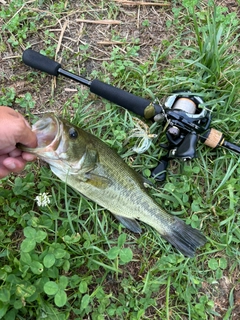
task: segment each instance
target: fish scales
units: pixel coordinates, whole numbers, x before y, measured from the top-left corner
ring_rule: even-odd
[[[92,199],[100,205],[117,215],[121,214],[127,218],[131,217],[147,223],[149,222],[149,213],[156,222],[155,229],[159,220],[159,211],[161,210],[162,214],[165,215],[165,221],[169,223],[173,222],[174,218],[162,210],[146,192],[146,189],[143,184],[144,180],[123,161],[113,150],[109,148],[99,139],[92,135],[91,139],[94,148],[98,151],[99,159],[96,167],[91,173],[101,176],[108,177],[110,182],[109,186],[105,187],[104,190],[98,187],[93,186],[80,181],[77,182],[73,175],[67,178],[67,182],[81,193],[91,199]],[[161,226],[161,232],[164,232],[164,228]],[[160,219],[164,220],[163,215]],[[103,199],[103,191],[105,196]],[[160,232],[160,228],[156,231]]]
[[[113,150],[98,138],[91,134],[54,115],[47,115],[35,123],[33,127],[38,139],[38,148],[29,148],[21,146],[21,149],[35,154],[50,164],[51,170],[63,181],[86,197],[90,199],[111,212],[121,223],[134,232],[141,233],[141,228],[137,221],[138,220],[147,224],[156,229],[160,234],[164,238],[186,256],[193,257],[197,248],[205,244],[206,240],[205,236],[198,230],[193,228],[175,216],[168,213],[161,208],[148,193],[145,188],[143,178],[125,163],[121,157]]]

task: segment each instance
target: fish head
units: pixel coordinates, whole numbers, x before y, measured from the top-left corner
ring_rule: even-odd
[[[53,114],[47,114],[32,126],[32,131],[36,134],[37,140],[37,148],[30,148],[22,145],[18,146],[22,151],[31,153],[50,164],[51,168],[53,167],[63,172],[70,174],[77,174],[81,167],[86,148],[86,143],[84,143],[83,131],[79,128],[58,117]]]

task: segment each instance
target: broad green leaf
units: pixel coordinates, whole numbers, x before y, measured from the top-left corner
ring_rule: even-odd
[[[88,305],[90,301],[90,296],[87,294],[86,294],[82,297],[81,304],[81,308],[82,310],[86,308],[87,308]]]
[[[30,266],[31,269],[33,273],[38,275],[42,273],[44,268],[43,269],[43,265],[39,262],[37,261],[33,261]]]
[[[133,254],[131,249],[129,248],[123,248],[120,252],[120,259],[123,263],[127,263],[131,261],[133,257]]]
[[[4,319],[3,318],[6,313],[8,309],[8,304],[4,304],[4,303],[0,301],[0,319]]]
[[[76,243],[79,242],[81,237],[80,234],[76,233],[78,234],[72,234],[71,236],[67,235],[63,237],[64,242],[70,244]]]
[[[41,242],[46,238],[47,234],[45,231],[39,230],[36,232],[36,236],[35,239],[37,243],[40,243]]]
[[[10,298],[10,292],[7,288],[3,287],[1,288],[0,289],[0,301],[5,302],[5,303],[9,302]]]
[[[18,286],[17,284],[16,291],[16,295],[20,296],[20,297],[25,299],[26,298],[32,296],[35,292],[36,291],[36,287],[32,285],[28,285],[28,286],[24,284],[19,284]]]
[[[217,279],[217,280],[222,278],[223,277],[223,273],[222,269],[218,268],[217,268],[215,272],[215,279]]]
[[[7,272],[3,271],[5,270],[0,270],[0,280],[4,280],[5,281],[7,276]]]
[[[226,269],[228,264],[227,259],[222,257],[219,259],[219,267],[222,269]]]
[[[0,269],[6,271],[7,273],[11,273],[12,271],[12,267],[8,265],[5,265]]]
[[[49,295],[54,295],[58,292],[59,288],[56,282],[52,281],[49,281],[45,283],[44,288],[44,292]]]
[[[24,227],[24,234],[26,238],[31,239],[39,243],[46,238],[47,234],[45,231],[39,230],[36,231],[34,228],[30,227],[26,227],[25,229]]]
[[[56,261],[55,256],[53,253],[49,253],[44,257],[43,262],[44,266],[47,268],[49,268],[53,266],[55,262]]]
[[[121,247],[125,244],[126,240],[126,235],[127,237],[126,233],[122,233],[118,238],[118,247]]]
[[[120,249],[121,248],[114,246],[116,247],[112,247],[109,251],[107,255],[108,258],[112,260],[113,260],[118,256]]]
[[[79,292],[82,293],[86,293],[88,289],[88,285],[86,281],[83,280],[83,282],[82,280],[79,286]]]
[[[57,248],[54,252],[55,257],[56,259],[60,259],[64,257],[66,253],[66,251],[65,250],[61,248]]]
[[[62,266],[63,270],[67,272],[67,270],[68,272],[70,268],[70,264],[69,260],[65,260]]]
[[[208,263],[208,267],[213,270],[217,270],[219,266],[218,261],[216,259],[212,258],[210,259],[209,259]]]
[[[20,261],[28,265],[30,265],[32,261],[31,256],[31,255],[27,252],[22,251],[21,253],[21,257]]]
[[[23,308],[23,302],[20,300],[18,299],[14,301],[14,307],[15,309],[19,309]]]
[[[57,279],[59,276],[59,270],[54,264],[51,268],[47,269],[47,276],[51,278]]]
[[[26,278],[25,277],[27,273],[30,268],[30,266],[26,264],[24,265],[20,265],[19,268],[20,272],[21,270],[21,274],[22,278]]]
[[[38,243],[42,242],[46,237],[47,235],[48,234],[44,231],[40,230],[39,229],[36,233],[35,241]]]
[[[35,239],[36,234],[36,230],[33,228],[29,226],[27,227],[25,227],[23,233],[24,231],[24,236],[27,238]]]
[[[59,280],[59,288],[61,289],[65,289],[67,287],[68,283],[68,278],[65,276],[61,276]]]
[[[23,252],[28,252],[32,251],[35,247],[36,246],[36,242],[33,239],[27,238],[23,240],[20,247]]]
[[[65,305],[67,301],[67,295],[65,291],[63,290],[59,290],[56,294],[54,298],[54,300],[55,304],[59,307],[61,307]]]

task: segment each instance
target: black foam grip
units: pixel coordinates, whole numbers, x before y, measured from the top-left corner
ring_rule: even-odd
[[[61,64],[60,64],[53,60],[31,49],[28,49],[23,52],[23,54],[22,59],[25,64],[33,68],[47,73],[51,75],[58,76],[58,69],[61,68]]]
[[[235,152],[240,154],[240,146],[237,145],[229,142],[228,141],[224,141],[223,146]]]
[[[91,83],[90,87],[90,91],[114,103],[131,111],[141,116],[144,116],[144,111],[147,106],[151,103],[151,101],[134,95],[128,92],[123,90],[104,83],[98,80],[93,80]]]

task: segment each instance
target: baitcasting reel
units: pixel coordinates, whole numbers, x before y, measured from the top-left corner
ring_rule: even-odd
[[[210,128],[211,120],[211,114],[209,110],[205,108],[201,108],[201,104],[205,102],[198,96],[194,95],[190,92],[178,92],[167,98],[164,105],[163,112],[153,117],[156,122],[162,121],[166,121],[167,125],[166,134],[168,141],[168,145],[159,145],[168,150],[168,154],[160,158],[160,163],[152,172],[153,177],[158,180],[161,181],[165,180],[166,176],[166,171],[168,164],[171,159],[181,159],[185,161],[197,157],[196,150],[198,140],[199,140],[209,147],[214,148],[218,146],[222,146],[238,153],[240,153],[240,147],[225,140],[222,133],[216,129]]]
[[[69,72],[61,68],[61,64],[31,49],[24,50],[22,59],[25,64],[29,66],[55,76],[62,75],[67,77],[89,87],[90,91],[120,106],[148,119],[152,119],[158,122],[163,120],[166,124],[166,134],[168,141],[168,145],[159,145],[168,150],[168,153],[160,159],[160,163],[152,172],[153,177],[160,181],[166,180],[166,171],[169,161],[176,158],[186,160],[196,157],[196,150],[198,139],[209,147],[213,148],[221,146],[240,154],[240,147],[225,140],[222,133],[215,129],[210,128],[211,120],[210,110],[201,107],[203,100],[198,96],[188,91],[175,93],[166,99],[164,106],[152,103],[150,100],[139,97],[120,89],[100,81],[96,79],[91,81],[75,74]]]
[[[185,161],[196,157],[196,149],[199,136],[209,128],[211,121],[211,116],[209,111],[205,108],[201,108],[201,104],[203,104],[203,100],[199,97],[194,95],[190,92],[177,92],[166,99],[162,113],[158,114],[154,117],[154,121],[159,122],[165,121],[167,126],[166,130],[166,134],[168,141],[168,145],[159,145],[163,148],[167,149],[168,153],[160,159],[159,165],[152,171],[152,175],[158,180],[165,180],[166,176],[166,171],[169,161],[177,158]]]

